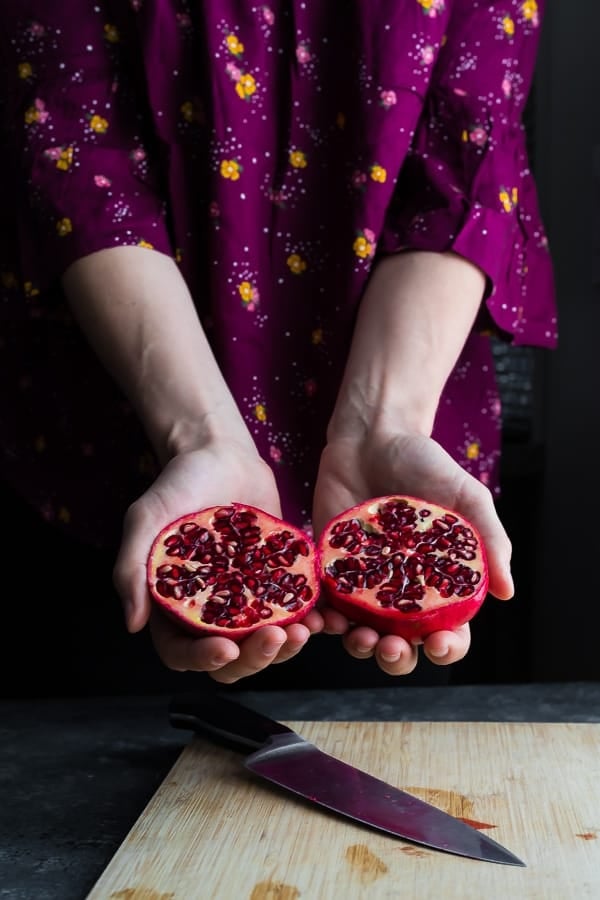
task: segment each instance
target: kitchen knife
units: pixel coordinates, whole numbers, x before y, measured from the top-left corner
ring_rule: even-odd
[[[526,865],[504,847],[465,823],[428,803],[324,752],[286,726],[244,706],[215,693],[174,696],[169,707],[169,721],[175,727],[194,731],[240,751],[254,751],[244,759],[244,765],[251,772],[312,802],[351,819],[399,838],[438,850],[484,861],[519,866]]]

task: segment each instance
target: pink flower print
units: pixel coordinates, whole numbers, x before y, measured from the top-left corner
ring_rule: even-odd
[[[479,479],[481,483],[487,486],[489,484],[490,478],[489,472],[486,470],[484,470],[479,473]]]
[[[34,37],[43,37],[45,33],[45,27],[41,23],[37,22],[32,22],[29,27],[29,33]]]
[[[285,204],[287,198],[283,191],[277,191],[271,190],[269,193],[269,199],[277,206],[283,208]]]
[[[112,183],[110,179],[103,175],[94,175],[94,183],[97,187],[102,188],[106,188],[110,187]]]
[[[281,462],[282,458],[282,453],[280,449],[274,445],[271,445],[269,449],[269,454],[271,459],[277,464]]]
[[[130,4],[132,8],[135,12],[138,12],[141,8],[142,4],[142,0],[130,0]]]
[[[310,378],[305,381],[304,385],[304,389],[305,393],[309,398],[315,395],[317,390],[317,383],[314,378]]]
[[[226,66],[226,71],[229,76],[233,81],[238,82],[241,80],[242,73],[238,66],[233,62],[228,62]]]
[[[362,232],[366,240],[370,242],[370,243],[374,243],[375,241],[375,235],[373,231],[367,228],[365,228]]]
[[[490,410],[493,416],[499,419],[501,415],[502,411],[501,402],[499,397],[494,397],[490,404]]]
[[[275,20],[275,16],[272,10],[269,7],[265,6],[262,9],[262,13],[264,21],[270,26],[274,25]]]
[[[454,88],[453,92],[456,96],[463,97],[467,96],[467,92],[463,89],[459,88]]]
[[[470,131],[469,136],[469,140],[477,146],[482,148],[487,143],[488,135],[484,128],[480,126],[476,126]]]
[[[211,201],[209,208],[209,215],[213,218],[220,218],[220,207],[216,201]]]
[[[434,57],[434,49],[431,45],[427,45],[421,49],[421,58],[422,64],[427,66],[432,64]]]
[[[308,63],[312,59],[309,49],[305,43],[300,43],[296,50],[296,56],[299,63],[304,64]]]
[[[505,98],[510,98],[512,93],[512,85],[510,79],[507,77],[503,79],[501,87]]]
[[[351,182],[353,187],[359,190],[363,189],[367,181],[367,177],[366,173],[356,170],[351,177]]]
[[[187,28],[191,27],[192,23],[191,17],[186,13],[177,13],[176,19],[180,27]]]
[[[380,105],[386,109],[389,109],[397,103],[397,96],[394,90],[383,90],[380,94]]]
[[[36,117],[36,121],[43,123],[47,121],[49,117],[49,113],[45,108],[45,102],[37,97],[34,101],[34,107],[37,113]]]
[[[131,158],[134,162],[138,163],[144,161],[146,158],[146,153],[143,147],[136,147],[131,153]]]
[[[53,147],[44,151],[44,155],[49,159],[54,161],[58,160],[61,156],[62,151],[60,147]]]

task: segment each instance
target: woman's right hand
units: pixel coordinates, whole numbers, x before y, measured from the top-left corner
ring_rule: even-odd
[[[277,516],[282,515],[273,473],[268,465],[245,445],[230,444],[215,443],[174,456],[148,490],[130,506],[125,517],[121,546],[114,567],[114,583],[123,603],[127,627],[130,632],[138,632],[149,623],[153,642],[160,659],[169,668],[180,671],[189,670],[208,672],[218,682],[231,683],[261,670],[270,664],[284,662],[300,651],[311,634],[322,630],[323,618],[313,609],[303,621],[284,628],[267,625],[238,644],[224,637],[193,637],[169,620],[153,605],[146,583],[146,564],[151,545],[157,533],[171,521],[196,509],[233,502],[247,503]]]

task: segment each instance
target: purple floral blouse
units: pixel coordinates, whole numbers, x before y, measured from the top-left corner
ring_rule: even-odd
[[[1,6],[0,287],[0,438],[3,476],[50,520],[97,544],[115,538],[125,505],[145,490],[157,467],[136,417],[93,355],[68,314],[59,289],[59,276],[73,260],[100,249],[134,244],[174,256],[189,287],[226,378],[261,451],[278,475],[285,516],[303,525],[309,523],[312,486],[359,299],[376,257],[406,248],[455,251],[484,269],[490,283],[482,314],[445,389],[435,426],[435,437],[467,469],[497,493],[501,411],[490,347],[491,332],[522,345],[555,346],[556,318],[552,268],[527,158],[521,117],[533,74],[544,4],[539,0],[276,0],[21,0]]]

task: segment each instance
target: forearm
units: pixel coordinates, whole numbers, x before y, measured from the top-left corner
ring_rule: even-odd
[[[365,436],[372,428],[387,431],[399,428],[430,435],[442,390],[454,367],[476,318],[485,289],[485,277],[477,267],[457,255],[422,252],[406,252],[384,259],[375,269],[360,307],[345,373],[329,428],[329,438]]]
[[[73,312],[87,338],[103,364],[133,405],[160,460],[164,462],[176,453],[202,446],[216,438],[253,444],[242,418],[220,372],[203,330],[187,287],[175,263],[166,255],[136,247],[123,247],[100,251],[79,260],[68,269],[63,278],[64,289]]]

